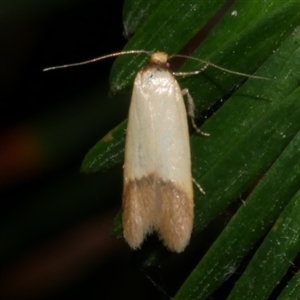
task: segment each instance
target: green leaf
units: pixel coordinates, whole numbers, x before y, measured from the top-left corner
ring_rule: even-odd
[[[127,121],[123,121],[123,122],[106,134],[106,136],[101,139],[87,154],[82,162],[81,171],[85,173],[93,173],[99,171],[99,169],[105,170],[111,167],[120,162],[121,154],[122,156],[124,152],[125,140],[125,135],[124,135],[126,124],[127,126]],[[117,153],[116,155],[112,155],[112,153]]]
[[[288,283],[284,290],[282,292],[277,299],[278,300],[292,300],[297,299],[297,298],[300,294],[300,271],[298,271],[295,275]]]
[[[201,183],[207,194],[196,200],[195,216],[195,232],[199,231],[224,209],[246,189],[276,161],[263,180],[246,201],[246,206],[242,206],[220,236],[195,269],[179,291],[175,299],[204,299],[226,280],[231,273],[238,267],[241,261],[267,231],[269,226],[275,221],[282,209],[294,195],[300,187],[300,153],[299,149],[300,89],[297,82],[300,77],[299,70],[300,34],[299,29],[293,33],[259,70],[259,74],[265,76],[276,73],[276,78],[259,85],[258,81],[250,80],[213,116],[206,123],[203,129],[213,134],[205,143],[199,141],[200,137],[192,136],[192,149],[197,148],[197,161],[193,164],[200,167],[198,178],[202,175]],[[280,154],[292,139],[292,143],[280,157]],[[247,99],[250,95],[254,95],[253,99]],[[205,163],[200,163],[201,156]]]
[[[267,299],[290,266],[292,262],[300,251],[300,189],[297,194],[291,199],[260,247],[249,264],[241,278],[238,281],[227,300],[240,299],[249,299],[253,300],[258,299]],[[288,156],[288,158],[292,164],[296,161],[290,158],[295,155],[295,147],[300,150],[300,132],[298,135],[288,147],[282,156]],[[287,172],[283,173],[282,167],[278,170],[280,173],[279,179],[292,181],[289,171],[284,168]],[[280,159],[285,168],[287,162],[281,157]],[[273,176],[270,171],[266,177]],[[276,182],[271,179],[273,187]],[[291,164],[291,169],[296,167]],[[298,171],[300,168],[300,164],[298,164]],[[283,178],[284,173],[287,177]],[[279,164],[279,158],[277,164]]]
[[[149,16],[158,8],[158,4],[164,1],[159,0],[151,0],[144,2],[146,1],[140,0],[126,0],[128,1],[124,1],[123,18],[123,23],[125,31],[126,36],[129,36],[134,33]]]
[[[233,200],[253,183],[257,177],[265,172],[299,130],[300,106],[299,88],[297,89],[297,78],[299,78],[299,53],[299,29],[282,46],[261,68],[259,74],[267,76],[272,73],[277,75],[275,79],[262,83],[251,79],[214,115],[203,125],[203,130],[211,133],[211,137],[204,141],[202,137],[193,135],[191,140],[195,178],[201,178],[202,185],[207,192],[206,197],[202,196],[201,205],[196,206],[196,215],[200,221],[195,223],[195,227],[200,229],[204,226],[228,205],[229,199]],[[289,72],[289,81],[285,78]],[[218,187],[216,190],[216,182]]]

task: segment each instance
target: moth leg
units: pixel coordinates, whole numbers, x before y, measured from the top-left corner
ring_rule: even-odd
[[[200,191],[201,193],[205,195],[205,192],[198,182],[193,178],[192,179],[194,183]]]
[[[195,122],[195,105],[192,97],[188,90],[189,89],[184,89],[180,92],[182,92],[182,95],[187,97],[187,105],[188,115],[190,116],[192,125],[197,132],[198,133],[205,136],[210,136],[210,134],[208,133],[206,133],[200,130],[200,128],[198,128]]]

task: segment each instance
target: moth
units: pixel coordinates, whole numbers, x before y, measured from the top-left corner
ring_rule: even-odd
[[[181,89],[174,75],[183,75],[198,74],[210,66],[235,74],[255,78],[261,77],[228,70],[206,61],[185,55],[174,55],[169,57],[165,52],[151,52],[140,50],[133,50],[114,53],[84,62],[44,69],[48,70],[86,64],[110,57],[128,54],[145,53],[150,56],[149,63],[138,72],[134,81],[126,135],[123,196],[122,203],[122,214],[123,234],[125,239],[131,248],[136,249],[140,248],[146,236],[155,231],[166,247],[173,252],[182,252],[189,243],[192,231],[194,217],[193,180],[192,176],[188,122],[187,118],[189,114],[193,126],[197,132],[203,135],[210,135],[201,131],[196,125],[194,112],[195,108],[193,100],[187,89]],[[174,56],[192,59],[199,61],[205,64],[202,69],[185,73],[172,73],[169,68],[168,60]],[[187,97],[187,109],[186,109],[183,96]],[[204,192],[200,185],[195,183],[203,194]]]

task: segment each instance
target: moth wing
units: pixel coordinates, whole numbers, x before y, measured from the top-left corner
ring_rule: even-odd
[[[179,85],[171,73],[167,70],[151,66],[147,66],[136,75],[129,113],[125,152],[123,203],[123,218],[124,237],[132,248],[139,248],[146,235],[155,229],[166,246],[172,251],[181,252],[189,242],[193,223],[193,195],[191,169],[189,137],[186,110]]]

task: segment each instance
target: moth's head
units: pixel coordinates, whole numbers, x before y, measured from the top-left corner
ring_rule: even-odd
[[[168,60],[168,54],[164,52],[156,52],[152,54],[151,54],[149,62],[150,64],[154,64],[166,67],[169,67]]]

